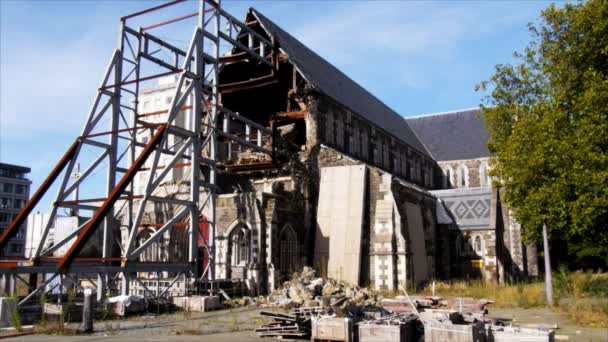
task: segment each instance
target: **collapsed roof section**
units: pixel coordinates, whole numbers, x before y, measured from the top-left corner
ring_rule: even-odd
[[[250,8],[247,18],[247,22],[257,21],[268,35],[272,38],[306,81],[319,91],[345,106],[384,130],[423,154],[430,157],[430,153],[428,151],[405,120],[398,114],[338,69],[296,39],[254,8]]]

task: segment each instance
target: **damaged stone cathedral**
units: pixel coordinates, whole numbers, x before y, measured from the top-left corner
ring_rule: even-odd
[[[488,172],[490,154],[486,147],[487,133],[479,109],[404,118],[255,9],[250,9],[244,22],[278,47],[278,71],[267,75],[259,62],[233,50],[224,56],[220,77],[221,103],[239,115],[263,126],[272,133],[269,140],[248,127],[240,127],[240,134],[252,143],[248,149],[219,138],[218,155],[225,173],[219,172],[216,209],[215,262],[216,278],[242,282],[251,293],[263,293],[275,288],[305,265],[312,265],[321,275],[373,288],[390,290],[421,285],[433,280],[476,278],[499,282],[537,275],[536,247],[522,244],[520,225],[514,220],[511,211],[500,201],[504,191],[494,187]],[[149,261],[182,258],[187,237],[177,229],[171,229],[161,241],[140,256]],[[144,91],[141,111],[163,110],[176,86],[170,78],[155,87]],[[165,179],[164,190],[178,198],[190,190],[183,169],[173,169]],[[151,226],[160,221],[168,208],[149,206],[137,240],[144,241],[152,234]],[[257,152],[255,146],[272,145],[273,157]],[[141,180],[135,179],[136,189],[146,177],[143,171]],[[149,137],[142,133],[139,138],[144,144]]]

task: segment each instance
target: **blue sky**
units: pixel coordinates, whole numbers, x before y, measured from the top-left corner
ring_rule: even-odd
[[[522,50],[530,39],[526,24],[536,21],[540,12],[550,2],[536,1],[452,1],[448,2],[362,1],[223,1],[223,7],[241,20],[249,7],[253,6],[354,79],[403,116],[473,107],[479,105],[482,94],[474,92],[474,86],[491,75],[495,64],[512,61],[512,51]],[[32,167],[31,177],[35,189],[79,132],[92,102],[97,87],[117,40],[118,17],[158,4],[154,1],[50,1],[0,0],[0,161]],[[186,14],[177,9],[173,9],[175,15]]]

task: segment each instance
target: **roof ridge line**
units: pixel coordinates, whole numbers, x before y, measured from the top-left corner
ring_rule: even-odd
[[[417,118],[429,117],[436,116],[445,115],[456,114],[468,111],[475,110],[481,110],[482,108],[478,106],[479,107],[472,107],[454,110],[441,112],[431,113],[420,114],[411,116],[402,116],[405,120]]]

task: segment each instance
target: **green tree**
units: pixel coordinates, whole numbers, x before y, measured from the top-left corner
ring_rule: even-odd
[[[580,259],[589,256],[601,258],[605,263],[608,259],[608,0],[592,0],[559,6],[552,5],[542,11],[538,25],[529,24],[532,40],[522,53],[515,53],[516,63],[496,65],[494,76],[479,85],[478,89],[486,92],[483,106],[485,122],[490,134],[488,147],[494,154],[492,175],[497,176],[506,190],[505,201],[514,209],[516,217],[523,227],[526,239],[539,241],[543,222],[547,224],[551,237],[567,241],[569,252]]]

